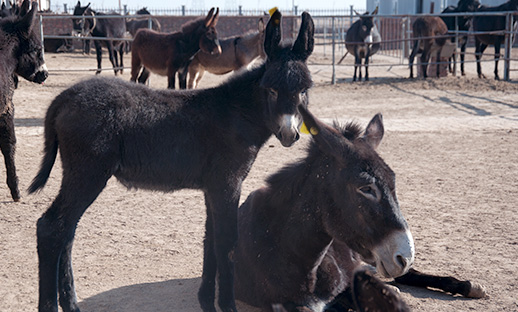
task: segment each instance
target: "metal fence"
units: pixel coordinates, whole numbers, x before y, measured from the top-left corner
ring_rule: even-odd
[[[441,14],[421,14],[417,15],[377,15],[374,20],[381,34],[381,48],[378,53],[392,58],[395,62],[387,63],[378,63],[370,66],[408,66],[407,58],[411,49],[411,45],[414,40],[411,27],[413,21],[419,16],[441,16]],[[351,9],[347,15],[313,16],[315,24],[315,44],[322,47],[324,56],[331,55],[331,62],[318,64],[332,66],[332,73],[331,82],[335,83],[336,66],[353,66],[353,64],[345,65],[338,65],[337,61],[341,55],[345,55],[345,38],[348,28],[359,18]],[[484,15],[505,16],[507,26],[505,30],[489,32],[475,32],[471,30],[467,32],[459,31],[453,31],[447,36],[453,36],[455,45],[454,55],[455,61],[459,54],[459,42],[458,37],[462,35],[489,34],[500,34],[506,36],[503,47],[505,56],[499,58],[504,64],[504,80],[510,80],[511,62],[518,59],[511,59],[512,48],[516,31],[514,20],[518,12],[492,12],[488,13],[465,13],[459,14],[447,13],[451,16]],[[53,38],[92,40],[111,40],[120,38],[106,38],[59,36],[44,35],[43,26],[43,19],[52,18],[59,18],[70,19],[75,17],[70,15],[40,15],[40,29],[43,40]],[[109,15],[95,18],[124,18],[129,16]],[[122,40],[131,41],[128,37]],[[493,62],[492,59],[485,62]],[[465,62],[475,62],[474,60]]]

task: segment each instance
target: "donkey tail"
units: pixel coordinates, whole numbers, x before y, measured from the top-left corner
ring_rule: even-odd
[[[56,112],[55,106],[51,105],[47,114],[45,121],[45,133],[44,154],[39,171],[28,189],[29,195],[37,191],[42,189],[45,185],[50,175],[51,171],[56,159],[58,150],[58,143],[57,134],[55,130],[54,122],[55,110]]]

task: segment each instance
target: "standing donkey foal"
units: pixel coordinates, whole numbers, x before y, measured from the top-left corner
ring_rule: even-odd
[[[34,30],[35,18],[38,6],[37,2],[32,3],[32,9],[29,10],[30,0],[25,0],[22,5],[19,13],[15,15],[4,17],[0,19],[0,148],[4,157],[6,167],[7,183],[14,201],[20,201],[20,194],[18,186],[18,179],[15,166],[15,145],[16,143],[14,121],[14,108],[12,99],[17,78],[18,75],[32,82],[39,83],[43,83],[46,79],[48,74],[43,57],[41,41],[36,31]]]
[[[79,311],[73,280],[71,257],[74,236],[78,220],[103,189],[111,176],[115,176],[126,187],[170,192],[182,188],[200,189],[204,192],[207,216],[202,281],[198,296],[203,311],[214,311],[216,276],[218,276],[219,292],[218,304],[223,312],[236,311],[234,296],[234,265],[230,255],[237,241],[237,211],[242,184],[259,150],[273,133],[284,147],[289,147],[298,140],[301,121],[297,106],[308,106],[307,90],[313,85],[306,62],[314,47],[314,25],[309,13],[303,13],[300,31],[294,44],[281,44],[281,14],[276,10],[266,27],[264,44],[267,60],[262,66],[243,73],[214,88],[179,92],[172,90],[154,90],[142,85],[111,78],[95,78],[78,83],[58,95],[50,105],[45,120],[45,147],[41,168],[29,189],[30,194],[42,188],[47,181],[59,149],[63,168],[63,177],[60,191],[54,201],[37,223],[37,236],[39,267],[39,312],[57,312],[57,296],[63,311]]]

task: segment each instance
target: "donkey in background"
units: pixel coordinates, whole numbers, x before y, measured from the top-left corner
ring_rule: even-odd
[[[147,29],[140,29],[136,34],[132,43],[132,57],[131,80],[132,82],[146,83],[150,75],[150,71],[160,75],[168,77],[168,88],[174,89],[176,72],[192,57],[200,50],[210,54],[217,55],[221,55],[221,47],[219,43],[215,27],[219,18],[219,7],[214,14],[214,9],[213,7],[205,18],[199,18],[182,25],[181,31],[167,34],[159,33],[155,31]]]
[[[410,78],[414,78],[413,73],[413,65],[415,57],[418,53],[422,53],[421,58],[421,66],[424,78],[427,79],[427,73],[428,65],[432,52],[436,52],[436,56],[437,62],[439,62],[442,48],[446,43],[448,30],[447,26],[441,18],[434,16],[426,16],[422,17],[418,17],[414,22],[412,26],[414,41],[414,45],[411,53],[409,57]],[[437,77],[439,77],[440,71],[440,66],[437,65]]]
[[[236,71],[248,65],[258,58],[265,58],[265,54],[263,45],[264,41],[264,23],[261,17],[258,23],[258,31],[245,33],[246,34],[220,39],[219,42],[222,50],[221,55],[216,55],[207,53],[200,51],[194,55],[193,59],[186,64],[183,69],[179,71],[180,88],[186,88],[187,73],[189,77],[187,85],[187,88],[192,89],[197,87],[205,71],[218,75],[226,74],[232,71]]]
[[[73,15],[77,17],[72,19],[74,30],[84,36],[88,36],[110,38],[125,38],[126,26],[123,19],[108,19],[101,17],[108,14],[98,13],[90,8],[90,3],[82,8],[79,0],[74,9]],[[105,45],[108,51],[109,59],[113,67],[116,76],[119,72],[123,74],[123,60],[124,46],[123,41],[103,40],[94,40],[94,44],[96,49],[97,63],[97,69],[96,74],[100,74],[102,70],[102,46]],[[85,47],[89,53],[89,41],[85,41]],[[110,12],[109,15],[121,15],[115,12]]]
[[[369,81],[368,71],[369,57],[375,54],[380,48],[381,37],[377,28],[373,21],[373,16],[378,13],[378,6],[369,16],[368,12],[363,15],[355,12],[361,18],[353,23],[346,34],[346,48],[355,58],[354,72],[353,81],[356,81],[357,75],[357,70],[359,70],[359,82],[362,79],[361,68],[362,59],[365,59],[365,81]]]
[[[500,79],[498,72],[498,63],[500,56],[500,48],[505,39],[505,34],[475,34],[475,55],[477,63],[477,73],[479,78],[485,78],[482,72],[480,60],[486,48],[490,45],[494,45],[495,53],[494,57],[495,61],[494,76],[496,80]],[[507,29],[506,24],[506,16],[497,16],[486,15],[482,16],[474,16],[473,21],[473,31],[478,32],[503,31]],[[518,10],[518,0],[511,0],[499,6],[492,7],[482,6],[478,8],[477,12],[493,12],[516,11]],[[512,30],[516,30],[516,17],[515,15],[511,17],[512,19]]]
[[[130,33],[132,38],[134,38],[138,30],[144,28],[150,28],[150,20],[151,22],[151,29],[156,30],[154,31],[161,32],[161,25],[156,18],[148,17],[137,17],[133,18],[126,18],[126,30]],[[145,7],[136,12],[136,15],[151,15],[149,11]]]
[[[460,31],[469,31],[471,26],[472,16],[447,16],[441,16],[441,18],[444,22],[449,30],[449,34],[454,35],[451,39],[452,42],[455,42],[455,36],[459,36],[460,49],[460,61],[461,75],[464,76],[465,74],[464,67],[464,63],[466,47],[468,40],[468,34],[462,34],[460,35],[451,33],[457,29]],[[442,13],[461,13],[466,12],[470,13],[475,12],[480,5],[480,2],[477,0],[459,0],[457,6],[453,6],[451,5],[442,11]],[[452,72],[451,64],[455,57],[450,57],[449,68],[450,72]]]
[[[215,88],[181,91],[153,89],[116,78],[98,77],[78,83],[58,95],[50,105],[45,120],[45,141],[44,154],[40,169],[29,189],[30,194],[42,188],[48,179],[59,149],[63,171],[61,188],[54,202],[37,222],[37,236],[39,267],[39,312],[57,312],[58,296],[62,310],[79,312],[73,278],[71,255],[75,231],[80,218],[104,188],[109,178],[114,175],[126,187],[171,192],[182,188],[199,189],[204,192],[207,216],[202,281],[198,295],[203,312],[215,311],[215,289],[217,276],[219,288],[218,304],[223,312],[235,312],[233,258],[229,257],[237,241],[237,211],[242,185],[261,147],[274,134],[284,147],[292,146],[299,138],[300,115],[296,106],[308,106],[308,90],[313,84],[306,62],[314,48],[314,25],[309,13],[303,13],[300,31],[294,43],[281,43],[281,12],[275,11],[266,27],[264,47],[268,60],[259,67],[236,76]]]
[[[24,0],[18,12],[14,15],[4,17],[0,19],[0,125],[0,148],[4,158],[6,168],[7,182],[13,201],[20,201],[20,195],[15,164],[15,148],[16,142],[14,120],[14,105],[12,101],[17,78],[20,76],[29,81],[41,84],[45,81],[48,75],[42,51],[42,44],[38,33],[35,29],[36,22],[35,17],[38,6],[37,2],[32,2],[32,7],[29,11],[30,4],[29,0]]]

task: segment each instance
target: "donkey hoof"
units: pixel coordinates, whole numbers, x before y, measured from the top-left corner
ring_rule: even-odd
[[[467,296],[469,298],[478,298],[476,299],[482,298],[486,298],[487,296],[485,289],[485,287],[478,283],[470,282],[471,289],[470,290]]]

